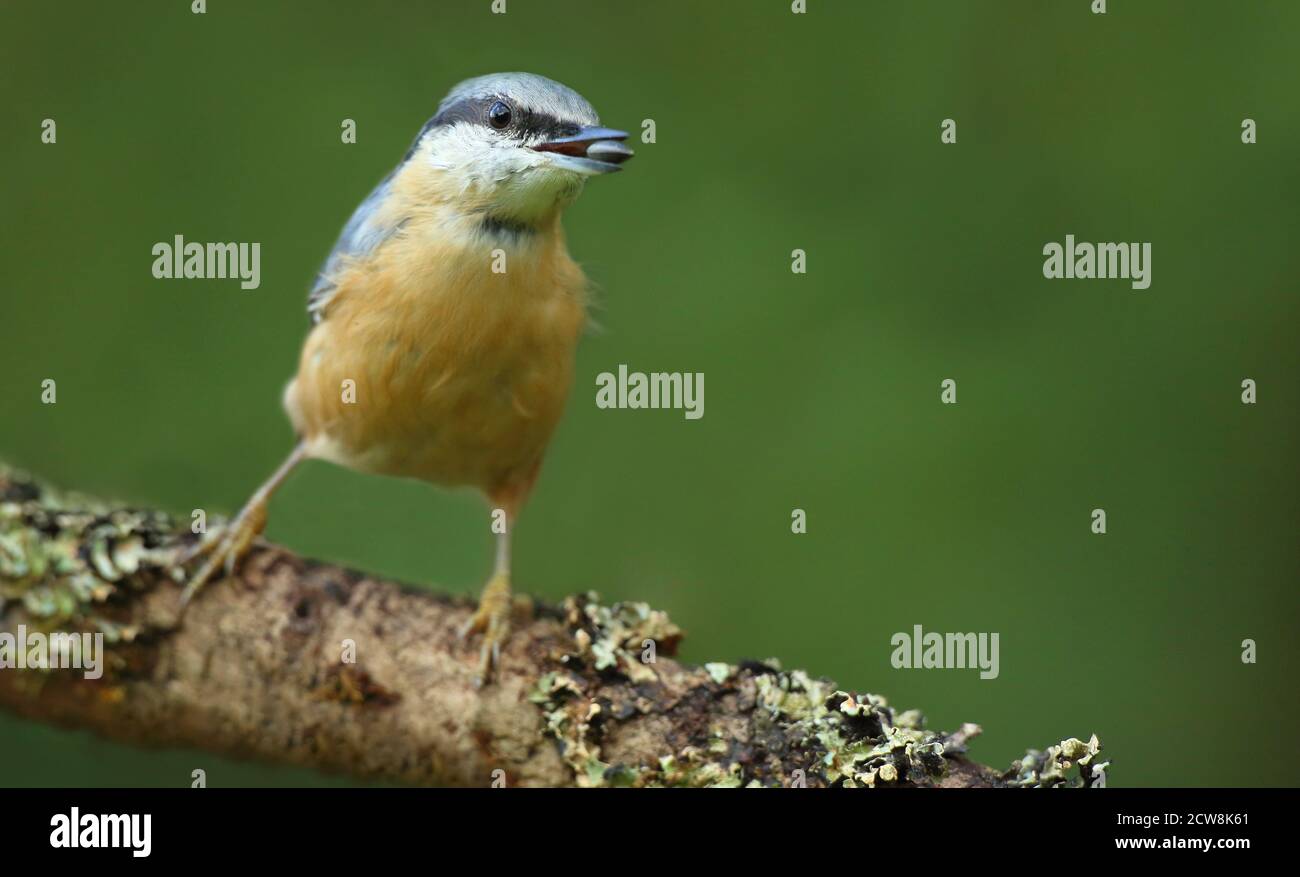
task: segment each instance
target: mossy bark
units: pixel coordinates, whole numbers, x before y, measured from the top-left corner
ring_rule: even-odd
[[[470,601],[414,590],[259,543],[235,579],[214,583],[181,615],[179,553],[196,538],[164,513],[126,509],[54,491],[23,474],[0,467],[0,655],[18,630],[104,633],[105,669],[99,680],[72,669],[0,669],[0,705],[28,718],[97,731],[106,737],[138,745],[179,745],[401,783],[465,786],[1030,786],[1097,785],[1105,779],[1096,741],[1067,740],[999,771],[966,760],[966,745],[980,730],[971,724],[949,734],[925,730],[920,712],[896,712],[879,696],[841,691],[831,682],[766,661],[690,667],[671,659],[682,632],[662,613],[638,603],[604,605],[591,593],[521,613],[493,684],[476,689],[477,650],[456,636],[473,607]]]

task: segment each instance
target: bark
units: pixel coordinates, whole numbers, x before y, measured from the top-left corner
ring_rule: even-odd
[[[877,696],[839,691],[832,682],[763,662],[685,666],[670,658],[682,634],[664,614],[639,603],[603,604],[592,594],[573,596],[559,606],[521,606],[495,682],[481,689],[474,685],[478,649],[456,635],[473,607],[471,601],[415,590],[259,543],[235,577],[210,583],[182,615],[178,604],[185,571],[176,566],[178,552],[196,537],[162,512],[125,509],[58,492],[17,471],[0,469],[0,705],[29,719],[91,730],[134,745],[190,746],[227,755],[309,766],[362,778],[458,786],[732,785],[971,786],[1094,785],[1105,778],[1094,741],[1071,740],[1028,755],[1004,773],[966,760],[963,752],[979,727],[967,724],[952,735],[925,731],[919,712],[896,712]],[[104,633],[104,675],[90,680],[82,669],[14,667],[20,631],[29,643],[36,632]]]

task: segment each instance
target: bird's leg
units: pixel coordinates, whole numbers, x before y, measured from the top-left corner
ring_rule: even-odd
[[[473,633],[483,633],[478,673],[476,681],[480,687],[490,680],[495,667],[499,667],[501,646],[510,634],[512,606],[512,594],[510,576],[510,532],[513,526],[513,519],[508,519],[505,531],[498,535],[496,559],[493,574],[483,589],[477,610],[461,628],[460,635],[462,639]]]
[[[223,566],[226,576],[233,575],[238,565],[251,548],[253,541],[265,528],[267,517],[267,506],[271,496],[305,455],[305,449],[300,441],[289,456],[264,484],[254,494],[235,518],[225,526],[214,528],[205,534],[202,540],[188,551],[181,563],[187,563],[197,557],[206,555],[206,561],[188,582],[181,597],[181,608],[185,607],[203,585]]]

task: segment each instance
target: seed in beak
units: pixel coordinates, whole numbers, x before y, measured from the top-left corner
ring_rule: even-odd
[[[596,160],[614,164],[620,164],[633,156],[634,152],[622,143],[614,140],[598,140],[587,146],[586,157]]]

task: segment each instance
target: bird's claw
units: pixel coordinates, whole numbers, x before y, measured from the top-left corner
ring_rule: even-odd
[[[226,577],[234,575],[240,563],[249,552],[254,541],[264,528],[266,519],[265,506],[253,506],[244,510],[229,524],[208,532],[202,540],[187,550],[179,562],[183,565],[205,555],[206,560],[196,573],[188,581],[181,595],[180,604],[182,612],[202,587],[222,568]]]
[[[474,633],[482,633],[483,639],[479,652],[479,664],[475,678],[475,687],[482,687],[490,682],[494,673],[500,666],[501,646],[509,637],[511,626],[512,600],[509,579],[501,574],[492,578],[485,587],[477,609],[459,629],[458,635],[462,642]]]

